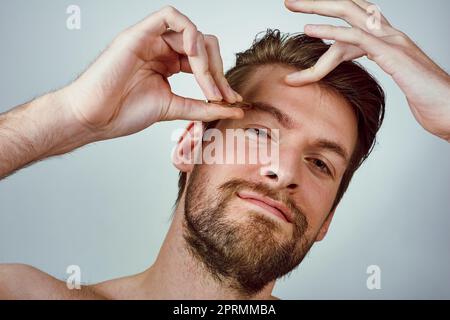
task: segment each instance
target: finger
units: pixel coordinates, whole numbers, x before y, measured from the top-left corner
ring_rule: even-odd
[[[223,73],[223,62],[221,57],[219,43],[217,37],[210,35],[205,35],[205,44],[208,55],[209,61],[209,65],[210,71],[224,97],[228,102],[233,103],[237,101],[242,101],[242,97],[236,92],[231,88]]]
[[[335,43],[321,56],[314,66],[308,69],[293,73],[288,75],[285,79],[287,84],[293,86],[299,86],[319,81],[322,79],[333,70],[340,64],[348,59],[354,57],[349,57],[348,54],[349,46],[344,46],[340,43]],[[358,48],[352,46],[354,50],[353,51],[353,55],[358,55],[359,53],[361,57],[365,53]],[[358,50],[358,53],[354,52]]]
[[[381,12],[380,8],[375,4],[364,0],[351,0],[354,2],[368,13],[371,14],[376,10],[379,12],[381,19],[387,26],[391,26],[391,24],[389,22]]]
[[[178,54],[179,67],[179,71],[186,73],[193,73],[192,69],[189,63],[189,60],[184,49],[183,38],[182,34],[173,31],[169,31],[162,35],[163,40],[167,43],[170,48]]]
[[[187,73],[192,73],[192,71],[191,67],[189,63],[189,60],[187,56],[179,56],[180,66],[180,67],[179,71]],[[243,98],[236,92],[230,87],[231,91],[226,98],[228,102],[233,103],[237,101],[242,102]],[[223,92],[227,90],[226,87],[229,87],[228,81],[226,79],[222,74],[223,80],[219,80],[220,81],[226,80],[225,81],[225,83],[218,86],[223,86],[220,90]],[[217,80],[216,80],[216,84],[219,81]],[[212,76],[216,79],[214,75]],[[225,87],[225,89],[221,89],[224,87]]]
[[[132,27],[132,31],[144,34],[149,34],[159,36],[165,33],[169,30],[172,30],[183,34],[183,40],[185,52],[189,55],[195,55],[197,47],[197,38],[198,30],[194,23],[186,16],[181,13],[176,9],[170,6],[166,6],[160,10],[144,19],[144,20]]]
[[[307,30],[307,34],[310,36],[329,40],[333,40],[353,45],[361,49],[368,58],[376,62],[384,69],[388,72],[385,68],[392,68],[383,64],[383,61],[378,60],[380,57],[395,53],[395,49],[379,38],[368,33],[358,28],[344,27],[339,27],[328,25],[312,25]]]
[[[286,1],[286,7],[290,10],[296,12],[300,12],[308,14],[318,14],[323,16],[339,18],[343,19],[353,26],[363,27],[367,18],[366,11],[351,1],[320,0],[313,1],[309,0],[299,0],[297,1]]]
[[[180,59],[180,70],[185,73],[193,73],[187,56],[181,56]]]
[[[170,105],[168,111],[162,120],[164,121],[173,120],[186,120],[209,121],[224,119],[241,119],[244,115],[244,111],[240,108],[223,106],[211,103],[207,103],[204,101],[181,97],[176,95],[174,95]]]
[[[197,31],[197,36],[196,45],[197,47],[195,56],[189,56],[185,50],[184,45],[184,39],[181,33],[171,31],[163,34],[162,37],[172,50],[182,55],[187,55],[187,59],[181,59],[181,71],[188,70],[193,73],[203,93],[204,93],[208,100],[215,100],[220,101],[223,97],[221,92],[215,79],[212,75],[212,71],[210,69],[210,65],[209,56],[203,34]]]
[[[323,78],[337,66],[341,63],[341,58],[338,52],[330,47],[326,53],[322,55],[314,66],[308,69],[297,72],[290,74],[286,77],[286,84],[293,86],[299,86],[303,85],[307,83],[317,82]]]
[[[205,46],[203,35],[199,32],[194,24],[187,17],[171,6],[167,6],[156,13],[148,17],[134,27],[134,31],[140,32],[146,34],[150,33],[158,36],[166,33],[169,29],[173,31],[182,33],[183,37],[183,51],[187,54],[192,71],[195,77],[207,99],[212,100],[223,100],[222,95],[209,71],[208,55]]]
[[[189,62],[194,75],[206,98],[209,100],[221,101],[223,97],[209,69],[209,59],[203,34],[199,32],[197,39],[197,56],[188,56]]]
[[[380,36],[384,34],[381,29],[382,25],[381,21],[378,17],[377,12],[373,13],[371,10],[371,15],[365,10],[354,2],[350,0],[314,0],[316,1],[308,0],[299,0],[294,2],[286,1],[286,7],[292,11],[310,14],[316,14],[329,17],[339,18],[345,21],[351,25]]]

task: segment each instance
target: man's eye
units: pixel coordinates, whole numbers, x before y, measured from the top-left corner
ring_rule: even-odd
[[[269,134],[267,129],[263,128],[247,128],[246,130],[245,128],[246,135],[250,136],[251,137],[256,137],[265,139],[270,138]]]
[[[328,175],[331,175],[331,171],[330,170],[324,161],[323,161],[319,159],[311,159],[311,162],[322,172]]]

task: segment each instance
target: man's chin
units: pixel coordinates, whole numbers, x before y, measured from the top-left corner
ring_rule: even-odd
[[[279,218],[270,216],[270,214],[266,214],[259,211],[253,210],[248,210],[244,211],[236,212],[234,211],[227,214],[226,213],[227,219],[231,225],[241,225],[243,229],[243,232],[250,232],[255,229],[261,236],[277,235],[277,238],[282,237],[292,237],[292,229],[290,225],[283,222],[284,221],[279,221]]]
[[[191,252],[207,269],[216,278],[230,281],[235,284],[234,288],[246,294],[254,294],[260,291],[270,282],[286,274],[294,269],[302,259],[303,252],[299,252],[299,241],[294,241],[292,231],[288,236],[283,233],[284,226],[271,218],[256,212],[249,211],[241,212],[239,217],[231,211],[226,210],[218,215],[219,211],[197,213],[193,216],[186,214],[186,225],[184,237]]]
[[[241,212],[237,215],[231,212],[226,219],[232,225],[239,228],[240,239],[248,245],[250,251],[256,243],[261,244],[274,244],[274,242],[281,246],[283,242],[288,242],[292,235],[292,230],[275,219],[259,212],[250,210],[250,211]]]

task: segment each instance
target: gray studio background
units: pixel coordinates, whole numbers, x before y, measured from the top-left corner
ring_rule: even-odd
[[[387,111],[385,123],[379,135],[379,142],[370,158],[356,175],[336,214],[326,239],[315,246],[299,268],[278,284],[274,293],[282,299],[337,298],[387,299],[406,298],[450,298],[450,145],[427,133],[416,123],[401,92],[390,79],[370,61],[362,60],[363,64],[379,79],[387,94]],[[184,122],[161,123],[133,136],[89,145],[67,155],[35,164],[0,182],[0,263],[12,262],[30,264],[61,279],[67,278],[66,267],[75,264],[81,266],[83,282],[92,283],[143,271],[154,261],[170,223],[169,219],[177,190],[177,173],[170,161],[172,131]],[[248,47],[257,33],[270,27],[292,32],[302,31],[305,23],[339,22],[333,19],[289,13],[280,1],[221,1],[89,0],[28,0],[2,1],[0,7],[0,112],[69,83],[90,64],[118,32],[166,4],[172,4],[191,18],[203,32],[217,35],[220,40],[225,67],[229,68],[234,62],[234,53]],[[449,72],[450,66],[449,23],[450,2],[446,0],[420,1],[403,0],[397,1],[379,0],[379,5],[392,24],[407,33],[438,63]],[[181,75],[170,79],[175,92],[197,98],[203,97],[191,75]],[[66,8],[72,4],[80,5],[82,18],[81,31],[69,31],[66,27]],[[368,290],[366,286],[366,267],[374,264],[381,268],[381,290]]]

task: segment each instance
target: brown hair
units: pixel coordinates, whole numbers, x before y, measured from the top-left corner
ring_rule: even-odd
[[[354,173],[369,155],[375,145],[376,135],[383,121],[385,106],[385,96],[382,88],[372,76],[359,64],[353,61],[347,61],[342,63],[319,82],[322,86],[343,96],[353,108],[357,118],[358,132],[357,142],[348,166],[343,176],[334,202],[330,212],[334,210],[346,191]],[[236,65],[224,75],[233,89],[240,92],[251,74],[259,65],[278,64],[294,67],[299,70],[307,69],[315,65],[318,59],[329,49],[330,45],[319,39],[310,37],[304,34],[284,34],[277,30],[268,29],[262,36],[258,35],[249,49],[236,55]],[[186,173],[180,172],[178,185],[179,191],[176,205],[180,200],[183,194],[186,182]],[[216,124],[207,124],[208,128]]]

